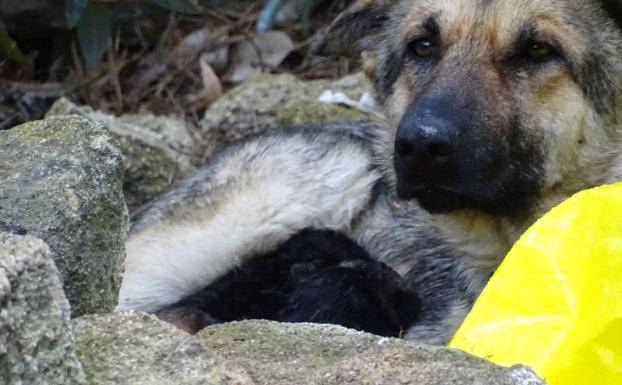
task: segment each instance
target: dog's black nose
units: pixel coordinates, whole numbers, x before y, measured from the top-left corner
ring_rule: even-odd
[[[458,126],[452,119],[425,111],[421,113],[408,114],[403,118],[398,128],[395,143],[396,160],[407,167],[437,167],[445,165],[458,151]]]

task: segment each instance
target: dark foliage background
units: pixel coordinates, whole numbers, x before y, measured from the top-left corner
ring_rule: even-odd
[[[159,114],[176,114],[196,122],[205,109],[231,87],[260,72],[290,72],[304,78],[337,78],[350,72],[358,65],[345,58],[320,58],[307,56],[308,45],[347,4],[342,0],[1,0],[0,5],[0,129],[6,129],[20,123],[42,117],[53,101],[62,96],[103,111],[118,114],[128,112],[149,111]]]

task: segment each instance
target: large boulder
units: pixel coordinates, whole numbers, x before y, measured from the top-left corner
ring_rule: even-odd
[[[116,303],[124,254],[124,243],[126,238],[128,218],[122,190],[122,155],[106,131],[80,116],[60,116],[32,122],[0,132],[0,231],[32,235],[42,239],[49,245],[58,268],[74,315],[110,311]]]
[[[338,105],[320,102],[319,97],[327,90],[342,92],[354,100],[359,100],[363,94],[370,90],[370,85],[363,74],[352,75],[335,81],[321,80],[303,81],[290,74],[273,75],[263,74],[244,82],[220,98],[206,111],[202,124],[203,135],[210,147],[205,150],[208,154],[225,141],[238,138],[273,127],[313,123],[325,123],[369,119],[368,115],[358,110]]]
[[[77,352],[90,385],[243,385],[255,385],[244,370],[229,365],[221,360],[212,352],[207,349],[194,337],[150,315],[133,313],[82,317],[74,321]]]
[[[341,384],[388,385],[401,384],[424,385],[547,385],[525,367],[502,368],[479,358],[451,349],[419,346],[402,340],[385,338],[330,325],[304,324],[283,324],[267,321],[245,321],[211,326],[193,337],[151,316],[135,313],[122,313],[113,315],[83,317],[75,321],[77,351],[87,376],[93,384],[212,384],[301,385],[312,384],[333,385]]]
[[[80,364],[75,355],[71,330],[69,304],[64,296],[58,271],[54,264],[48,246],[41,240],[31,237],[0,233],[0,384],[15,385],[27,384],[70,385],[85,383]]]
[[[78,106],[64,98],[60,98],[47,113],[47,117],[59,115],[74,114],[82,116],[105,127],[119,144],[124,157],[124,180],[123,185],[128,208],[132,211],[138,208],[159,194],[167,190],[172,182],[185,176],[194,170],[194,165],[201,162],[203,154],[196,139],[185,121],[173,117],[157,116],[149,113],[137,114],[126,114],[118,117],[95,110],[87,106]]]

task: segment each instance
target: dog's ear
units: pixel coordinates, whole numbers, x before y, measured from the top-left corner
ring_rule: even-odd
[[[398,0],[358,0],[338,16],[316,41],[312,42],[311,49],[311,54],[323,56],[335,55],[340,56],[356,56],[362,51],[368,50],[373,40],[369,38],[378,34],[389,18],[389,12],[392,6]]]
[[[600,0],[603,7],[608,14],[617,24],[622,29],[622,0]]]

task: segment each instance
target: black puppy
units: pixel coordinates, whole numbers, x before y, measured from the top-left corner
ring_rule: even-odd
[[[159,311],[158,316],[193,334],[210,324],[245,319],[265,319],[286,322],[310,322],[335,324],[380,335],[397,337],[414,322],[419,312],[420,302],[415,293],[408,289],[399,275],[387,266],[371,258],[361,247],[344,235],[332,231],[306,229],[296,234],[273,252],[254,256],[242,265],[196,293]]]

